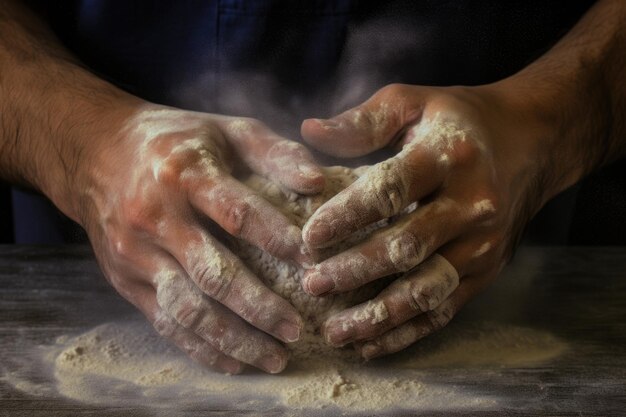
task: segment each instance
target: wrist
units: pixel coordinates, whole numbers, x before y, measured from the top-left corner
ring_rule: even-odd
[[[535,129],[534,136],[539,142],[537,161],[541,165],[539,179],[547,185],[544,200],[548,199],[575,183],[591,172],[626,155],[626,118],[623,113],[626,106],[626,80],[624,76],[624,50],[626,46],[626,31],[623,24],[626,8],[623,2],[607,0],[597,3],[569,33],[545,55],[518,73],[493,85],[500,92],[506,103]]]
[[[580,72],[557,79],[553,78],[537,79],[536,74],[524,71],[492,85],[497,89],[502,100],[502,105],[510,114],[515,135],[520,132],[519,139],[524,141],[528,160],[532,168],[532,180],[540,195],[541,205],[579,181],[591,172],[609,161],[608,148],[602,144],[607,143],[611,124],[608,98],[600,77],[591,71]]]
[[[82,225],[83,221],[82,197],[89,187],[91,179],[98,175],[96,162],[99,154],[107,146],[114,146],[114,142],[119,140],[119,133],[126,121],[144,102],[83,71],[77,77],[85,77],[90,90],[88,94],[64,85],[50,91],[46,96],[45,100],[48,105],[34,122],[38,127],[35,131],[43,131],[45,136],[35,139],[39,151],[34,154],[33,169],[28,180],[35,188],[44,194],[67,216]]]
[[[0,178],[33,188],[43,193],[54,202],[57,207],[74,220],[79,220],[79,209],[75,197],[82,180],[82,171],[90,168],[88,162],[99,142],[107,141],[106,137],[141,101],[93,75],[88,71],[58,42],[53,34],[39,18],[20,2],[4,2],[0,10],[0,132]]]

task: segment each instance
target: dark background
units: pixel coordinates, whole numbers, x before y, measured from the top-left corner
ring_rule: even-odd
[[[362,20],[367,22],[372,7],[371,15],[389,14],[409,18],[411,9],[415,9],[415,27],[427,26],[455,28],[441,33],[428,41],[426,52],[432,67],[414,64],[409,53],[380,58],[364,55],[348,61],[342,71],[352,74],[362,68],[389,67],[395,70],[384,83],[397,81],[433,85],[465,84],[475,85],[503,78],[526,66],[547,50],[571,28],[594,1],[588,0],[572,0],[562,7],[540,0],[526,0],[521,2],[424,0],[420,1],[391,0],[386,2],[364,1]],[[182,13],[202,7],[206,3],[169,4],[151,8],[151,13],[137,12],[145,9],[145,4],[136,0],[118,4],[103,2],[99,20],[107,24],[101,28],[87,25],[84,29],[86,35],[79,37],[76,16],[69,4],[79,5],[80,1],[69,2],[39,2],[40,13],[46,13],[56,32],[94,71],[133,93],[156,101],[177,104],[171,97],[158,96],[165,90],[157,87],[168,81],[161,78],[179,73],[178,66],[168,75],[167,65],[181,61],[174,54],[183,53],[176,40],[184,26],[176,23],[176,15],[163,13],[163,8],[172,8]],[[532,244],[626,245],[626,161],[622,160],[596,173],[550,202],[529,225],[525,241]],[[236,70],[261,67],[278,76],[282,86],[309,96],[311,85],[319,85],[314,78],[303,83],[303,77],[292,77],[297,72],[283,62],[306,67],[306,62],[297,62],[307,41],[299,27],[279,29],[265,33],[261,26],[258,39],[267,41],[268,45],[282,42],[282,47],[273,54],[260,53],[264,48],[249,48],[250,35],[241,40],[236,27],[232,29],[233,45],[241,44],[244,51],[257,51],[257,54],[237,54],[247,59],[241,62],[221,58]],[[0,243],[14,242],[13,234],[11,192],[8,186],[0,184]],[[143,22],[148,28],[151,18],[158,29],[152,31],[136,26]],[[292,2],[277,3],[286,9],[304,7]],[[219,86],[228,91],[232,86],[224,79]],[[289,120],[301,120],[302,114],[288,114]],[[196,70],[211,64],[200,60],[196,64]],[[196,110],[210,111],[229,110],[204,108],[201,103]],[[287,24],[295,19],[291,17],[273,23]],[[234,13],[239,17],[240,10],[226,10],[224,16]],[[112,43],[116,47],[107,51],[100,46]],[[131,35],[140,38],[141,42],[127,42]],[[239,113],[266,120],[265,115]],[[232,44],[226,44],[225,54],[232,53]],[[127,57],[130,61],[116,62],[118,56]],[[171,39],[171,49],[162,41]],[[406,74],[399,74],[400,69],[411,70]],[[159,19],[169,24],[156,25]],[[193,108],[188,101],[182,107]],[[71,237],[80,236],[75,233],[64,234]]]

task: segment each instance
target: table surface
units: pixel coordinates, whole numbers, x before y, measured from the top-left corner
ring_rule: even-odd
[[[548,331],[566,341],[573,349],[562,359],[533,367],[513,368],[491,373],[472,376],[471,372],[448,373],[451,383],[465,387],[472,392],[506,395],[507,401],[498,410],[482,411],[463,410],[440,412],[428,410],[427,415],[527,415],[558,416],[581,415],[626,416],[626,247],[597,248],[567,248],[521,248],[497,282],[461,313],[464,320],[497,318],[499,322],[527,326]],[[48,247],[0,246],[0,374],[26,347],[52,343],[58,335],[79,333],[96,325],[132,313],[132,308],[115,294],[102,277],[88,247]],[[0,378],[0,415],[57,416],[99,416],[154,415],[153,410],[142,408],[106,407],[83,404],[53,395],[41,397],[31,396],[15,389]],[[208,405],[206,409],[184,410],[184,415],[243,415],[247,411],[213,410]],[[269,410],[263,414],[284,415],[284,410]],[[256,415],[259,411],[249,410],[248,415]]]

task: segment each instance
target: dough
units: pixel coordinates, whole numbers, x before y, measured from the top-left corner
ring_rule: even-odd
[[[370,299],[380,291],[384,282],[378,281],[350,292],[322,297],[313,297],[304,292],[300,284],[305,270],[290,263],[279,260],[257,248],[240,240],[231,240],[229,245],[248,267],[274,291],[288,300],[302,315],[306,323],[305,332],[318,333],[319,327],[329,315]],[[258,192],[291,219],[301,228],[316,210],[324,203],[356,180],[366,167],[354,169],[342,167],[324,167],[327,180],[324,192],[314,196],[304,196],[291,192],[264,178],[254,175],[242,181],[247,185]],[[323,257],[328,257],[356,243],[387,222],[382,221],[356,233],[339,246],[324,250]]]

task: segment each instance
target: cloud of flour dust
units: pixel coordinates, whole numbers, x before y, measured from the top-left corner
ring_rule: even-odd
[[[364,101],[380,88],[392,82],[402,82],[402,75],[406,70],[401,63],[402,57],[415,53],[427,45],[432,32],[426,23],[416,30],[415,23],[392,22],[381,18],[364,22],[359,26],[348,30],[343,51],[332,75],[314,92],[303,93],[286,87],[284,82],[274,74],[261,71],[241,70],[217,74],[208,71],[191,81],[180,85],[172,92],[174,104],[184,108],[236,116],[243,116],[257,118],[279,133],[293,140],[300,141],[299,128],[303,119],[311,117],[332,117]],[[326,160],[327,163],[347,162]]]

